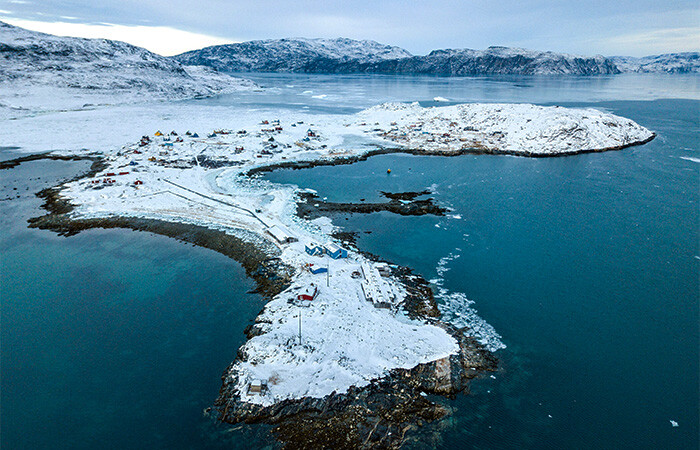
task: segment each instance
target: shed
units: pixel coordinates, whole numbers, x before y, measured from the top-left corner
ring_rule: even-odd
[[[333,243],[329,243],[325,245],[326,253],[334,259],[347,258],[348,256],[347,250],[344,249],[337,245]]]
[[[317,285],[316,287],[312,282],[305,290],[305,291],[300,294],[297,295],[297,299],[300,300],[312,301],[313,300],[318,296],[319,292]]]
[[[314,267],[313,265],[309,265],[309,271],[313,274],[317,274],[329,272],[327,271],[329,270],[325,267]]]
[[[278,243],[282,244],[286,244],[298,241],[298,239],[290,235],[287,231],[276,225],[270,227],[266,230],[268,234],[272,236]]]
[[[248,392],[250,394],[262,394],[267,391],[268,385],[266,380],[259,379],[255,379],[249,383]]]

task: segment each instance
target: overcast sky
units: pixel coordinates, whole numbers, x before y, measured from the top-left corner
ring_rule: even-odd
[[[373,40],[402,47],[415,54],[423,54],[438,48],[467,48],[482,49],[492,45],[499,45],[591,55],[595,54],[640,56],[669,52],[700,50],[700,9],[698,0],[508,0],[497,2],[485,0],[362,0],[358,1],[312,0],[253,1],[207,0],[0,0],[0,19],[23,27],[54,34],[119,39],[168,55],[209,45],[247,40],[290,37],[343,37]]]

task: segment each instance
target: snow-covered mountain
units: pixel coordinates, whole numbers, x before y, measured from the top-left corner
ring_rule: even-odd
[[[463,49],[436,50],[425,56],[415,56],[400,48],[377,43],[373,41],[362,41],[341,38],[337,39],[289,39],[256,41],[208,47],[173,57],[182,63],[205,65],[221,70],[240,71],[326,73],[355,73],[473,75],[496,74],[570,74],[583,75],[620,73],[617,67],[608,59],[602,56],[588,57],[501,47],[491,47],[482,51]]]
[[[0,107],[15,109],[51,109],[52,104],[58,108],[74,108],[79,102],[94,103],[119,103],[157,98],[174,99],[207,96],[254,86],[252,82],[220,73],[211,68],[199,67],[187,67],[176,61],[123,42],[100,39],[62,37],[26,30],[0,21]]]
[[[496,74],[547,75],[560,74],[583,75],[615,74],[620,72],[609,59],[599,55],[594,57],[578,56],[559,53],[534,51],[519,48],[497,47],[490,47],[485,50],[455,49],[435,50],[425,56],[416,56],[399,60],[387,61],[367,67],[367,72],[384,73],[452,75],[492,75]]]
[[[626,72],[655,73],[700,73],[700,52],[685,52],[683,53],[674,53],[648,56],[640,58],[621,56],[616,56],[611,58],[621,71]]]
[[[357,71],[359,66],[387,60],[392,60],[410,57],[410,53],[398,47],[381,44],[374,41],[366,40],[361,41],[343,38],[333,39],[315,39],[295,38],[296,39],[261,40],[232,44],[213,46],[177,55],[174,58],[184,64],[209,66],[219,70],[238,71],[331,73]]]

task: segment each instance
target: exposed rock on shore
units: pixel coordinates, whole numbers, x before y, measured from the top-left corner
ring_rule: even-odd
[[[384,211],[406,216],[416,216],[430,214],[443,217],[448,210],[435,204],[432,198],[424,200],[402,200],[398,197],[394,198],[390,197],[390,202],[374,203],[340,203],[328,202],[320,200],[316,194],[310,193],[300,193],[301,200],[298,204],[297,213],[301,218],[312,219],[336,213],[370,213]]]
[[[496,370],[497,362],[493,355],[463,332],[443,324],[459,341],[459,352],[446,358],[417,366],[411,369],[395,369],[386,376],[362,388],[351,387],[345,394],[334,393],[323,398],[306,398],[283,401],[267,407],[238,401],[240,393],[236,390],[237,380],[230,375],[235,373],[231,366],[222,378],[223,386],[215,403],[215,414],[218,419],[232,424],[241,422],[252,423],[263,422],[275,425],[274,432],[287,448],[399,448],[409,433],[424,422],[431,422],[447,415],[449,410],[436,399],[430,399],[427,394],[432,394],[449,397],[468,390],[468,381],[482,372]]]

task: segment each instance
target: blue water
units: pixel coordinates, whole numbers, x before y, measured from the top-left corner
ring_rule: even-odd
[[[359,247],[415,269],[427,278],[437,278],[437,261],[451,254],[459,256],[448,264],[444,284],[450,291],[465,293],[483,318],[497,329],[508,349],[498,352],[503,364],[495,380],[488,378],[476,383],[471,396],[461,396],[451,404],[456,410],[448,426],[442,423],[442,447],[515,448],[698,448],[698,279],[700,235],[698,229],[698,163],[680,157],[698,157],[698,101],[659,100],[655,101],[579,104],[608,109],[655,130],[660,136],[650,144],[622,151],[549,159],[477,155],[450,158],[401,155],[380,156],[352,165],[272,172],[266,179],[313,188],[330,201],[379,201],[379,191],[416,191],[429,188],[439,204],[450,206],[461,219],[430,217],[407,218],[386,213],[339,216],[333,223],[358,234]],[[679,428],[671,428],[670,419],[680,422]]]
[[[428,105],[436,95],[455,101],[528,102],[602,108],[633,119],[659,134],[652,143],[622,151],[551,159],[474,155],[451,158],[385,155],[352,165],[269,173],[268,179],[313,188],[334,201],[381,201],[378,190],[407,191],[433,188],[436,200],[462,218],[405,217],[382,213],[335,217],[335,224],[358,233],[361,248],[412,268],[429,279],[438,278],[437,262],[451,254],[442,285],[451,292],[466,294],[481,317],[496,328],[507,348],[498,352],[502,367],[496,374],[473,383],[471,393],[446,402],[454,410],[448,419],[423,427],[416,436],[424,447],[464,448],[698,448],[699,230],[700,164],[680,157],[699,158],[700,76],[632,76],[585,78],[465,78],[360,76],[254,75],[255,80],[271,89],[263,93],[242,93],[194,103],[229,108],[287,108],[311,112],[350,113],[382,101],[418,101]],[[216,427],[201,416],[219,392],[220,377],[244,340],[243,330],[264,304],[238,264],[217,253],[158,236],[124,230],[93,230],[68,238],[26,227],[26,219],[42,213],[33,192],[87,168],[84,163],[40,161],[0,172],[0,233],[1,448],[259,448],[271,443],[266,426]],[[13,150],[0,148],[0,158],[7,159]]]
[[[2,369],[1,432],[2,449],[187,448],[231,448],[243,434],[227,432],[225,438],[217,437],[219,430],[201,414],[216,399],[222,374],[244,341],[243,329],[254,319],[265,303],[259,295],[248,293],[254,286],[240,265],[223,255],[160,236],[124,230],[91,230],[66,239],[48,231],[26,228],[26,220],[42,213],[33,192],[88,168],[88,163],[37,161],[1,173],[0,187],[14,199],[0,201],[0,255]],[[264,442],[265,433],[254,435],[257,442]]]

